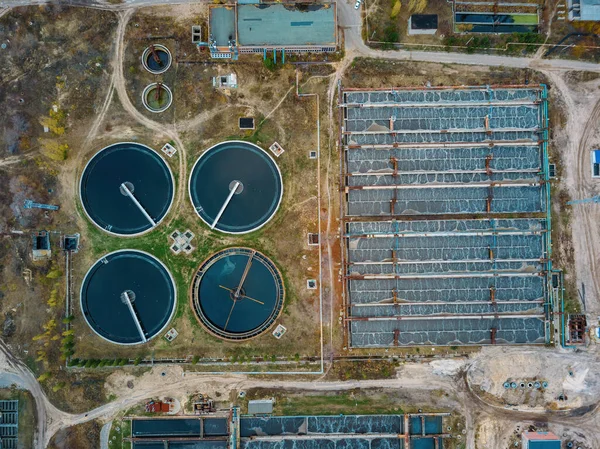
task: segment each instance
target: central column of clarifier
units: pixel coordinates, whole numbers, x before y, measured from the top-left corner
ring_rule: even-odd
[[[123,303],[127,305],[132,317],[141,338],[143,343],[147,343],[147,339],[143,330],[141,324],[133,307],[133,303],[136,296],[134,292],[130,290],[125,290],[121,295],[121,299]]]

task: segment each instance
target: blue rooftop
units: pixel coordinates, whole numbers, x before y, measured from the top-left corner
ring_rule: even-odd
[[[553,440],[555,441],[530,441],[529,444],[528,448],[531,449],[561,449],[561,442],[557,440]]]
[[[270,46],[335,45],[336,39],[335,14],[335,8],[333,4],[318,4],[297,6],[278,4],[269,5],[263,4],[257,5],[239,4],[238,9],[238,45],[243,46]]]
[[[219,47],[228,46],[229,39],[235,39],[235,11],[233,6],[219,6],[210,8],[210,16],[209,21],[210,31]]]

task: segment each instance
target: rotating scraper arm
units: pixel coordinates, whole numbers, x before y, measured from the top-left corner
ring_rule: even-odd
[[[233,185],[226,199],[210,227],[211,230],[214,229],[230,202],[233,196],[236,192],[241,182],[237,181],[233,184]]]
[[[125,193],[133,202],[136,206],[143,214],[147,220],[148,220],[152,227],[156,227],[156,223],[146,211],[133,194],[126,184],[127,183],[122,183],[120,187]]]

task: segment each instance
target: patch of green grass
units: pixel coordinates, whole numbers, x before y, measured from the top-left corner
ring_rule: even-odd
[[[510,17],[512,17],[514,21],[513,24],[530,25],[537,25],[538,23],[538,18],[537,14],[514,14]]]
[[[198,264],[198,260],[206,257],[219,244],[215,237],[199,236],[193,241],[196,246],[193,259],[180,255],[175,255],[170,251],[169,234],[176,229],[185,230],[189,227],[182,218],[177,218],[168,226],[163,226],[144,235],[131,239],[122,238],[106,234],[86,219],[87,227],[87,237],[90,241],[92,252],[96,258],[111,252],[122,249],[135,249],[147,252],[156,257],[167,266],[176,283],[178,300],[175,317],[179,318],[183,316],[188,304],[187,297],[189,279]]]
[[[356,391],[350,391],[346,392],[339,392],[329,395],[317,395],[285,396],[277,401],[277,407],[282,415],[318,415],[341,414],[398,414],[403,413],[401,408],[390,403],[389,399],[376,395],[369,395]]]
[[[131,436],[131,421],[127,420],[115,419],[112,424],[109,434],[108,449],[114,449],[131,448],[131,444],[132,443],[128,442],[122,440]]]

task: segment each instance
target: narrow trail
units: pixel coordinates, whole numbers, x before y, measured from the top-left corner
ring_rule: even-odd
[[[600,117],[600,95],[590,98],[593,106],[592,111],[575,102],[572,92],[560,73],[545,71],[543,73],[549,78],[565,103],[565,110],[567,114],[567,122],[565,128],[569,133],[567,146],[564,150],[565,158],[565,168],[569,179],[567,183],[570,188],[570,193],[575,200],[589,197],[599,193],[596,189],[596,184],[591,181],[590,168],[590,153]],[[568,207],[573,207],[573,242],[575,246],[576,269],[577,283],[578,287],[587,285],[593,287],[593,291],[587,290],[586,295],[586,308],[588,312],[600,312],[600,281],[597,276],[600,263],[597,256],[600,252],[600,239],[596,226],[598,213],[596,204],[583,204]]]
[[[0,351],[5,357],[0,376],[17,384],[31,392],[35,398],[38,427],[35,442],[36,449],[45,448],[51,438],[58,430],[94,419],[110,419],[120,412],[150,397],[175,394],[189,388],[200,391],[208,385],[226,392],[235,389],[247,389],[264,386],[266,381],[237,375],[225,376],[185,376],[162,383],[160,387],[137,389],[115,401],[82,414],[69,414],[59,410],[51,404],[37,380],[28,368],[11,354],[8,347],[0,339]],[[408,52],[381,52],[356,43],[349,37],[350,47],[330,82],[327,93],[328,115],[328,150],[324,174],[324,187],[328,208],[325,229],[324,244],[328,266],[330,317],[330,351],[333,351],[334,310],[336,277],[332,259],[332,247],[337,229],[332,211],[332,177],[338,171],[332,158],[336,139],[335,96],[337,86],[355,55],[387,59],[414,60],[468,64],[542,68],[550,70],[585,69],[600,72],[600,66],[576,62],[562,61],[557,62],[539,61],[540,56],[530,59],[444,53]],[[598,429],[598,404],[576,416],[551,413],[542,415],[498,408],[472,396],[469,392],[461,388],[460,380],[452,377],[424,378],[400,374],[394,379],[335,382],[322,380],[315,381],[269,380],[269,387],[311,391],[341,391],[362,388],[432,390],[441,389],[458,393],[471,428],[467,437],[470,443],[475,444],[475,423],[478,413],[497,414],[509,419],[544,420],[582,425],[587,429]],[[115,90],[124,110],[139,123],[157,134],[163,134],[175,141],[179,154],[179,182],[174,210],[179,210],[186,194],[187,151],[178,134],[199,125],[215,113],[206,111],[191,119],[171,124],[158,123],[143,115],[132,103],[127,93],[123,67],[127,26],[136,6],[124,5],[112,10],[120,9],[112,62],[113,70],[104,102],[84,141],[84,149],[90,147],[110,107]],[[583,181],[578,190],[579,195],[587,195],[591,186],[584,184],[584,170],[589,169],[589,149],[596,126],[600,119],[600,100],[590,114],[578,144],[578,173]],[[598,273],[594,254],[600,254],[592,234],[595,224],[591,213],[584,211],[586,233],[585,240],[594,251],[587,251],[591,272]],[[566,90],[565,100],[571,109],[576,107]],[[287,97],[289,90],[267,117],[274,113]],[[600,293],[598,281],[592,276],[597,297]],[[17,162],[7,157],[0,165]],[[0,9],[0,17],[11,9]],[[221,113],[233,106],[223,106]],[[354,29],[347,29],[346,33],[355,33]],[[235,107],[251,107],[236,103]]]
[[[0,359],[3,367],[0,375],[0,379],[4,385],[16,384],[22,388],[28,390],[33,396],[35,403],[37,430],[34,436],[34,448],[39,449],[45,449],[54,432],[48,430],[53,423],[62,421],[70,415],[58,409],[49,401],[37,379],[25,364],[12,355],[8,346],[0,338]]]
[[[600,281],[597,275],[599,271],[598,254],[600,254],[600,246],[598,234],[596,217],[594,217],[594,210],[589,208],[598,206],[594,204],[588,205],[579,205],[580,213],[585,223],[583,227],[585,232],[584,245],[587,249],[586,253],[591,274],[590,278],[594,287],[594,304],[597,304],[600,293]],[[578,156],[578,169],[580,184],[578,191],[580,198],[588,197],[592,192],[593,186],[585,182],[587,177],[584,171],[590,171],[590,155],[592,140],[600,119],[600,100],[598,100],[585,124],[584,132],[579,143]]]
[[[177,126],[159,123],[152,120],[143,115],[132,103],[127,93],[126,82],[123,68],[125,45],[125,37],[127,25],[135,9],[127,9],[121,17],[116,38],[115,61],[115,89],[121,104],[127,113],[129,113],[138,123],[159,134],[164,134],[174,141],[178,150],[179,166],[178,170],[179,174],[179,179],[176,198],[172,210],[174,211],[179,210],[185,197],[187,173],[187,151],[177,132]],[[172,213],[169,222],[173,220],[176,215]]]
[[[101,125],[112,102],[115,84],[116,52],[113,52],[108,67],[112,67],[108,89],[101,108],[98,112],[81,146],[80,151],[77,152],[74,160],[69,169],[64,172],[63,177],[64,184],[72,183],[72,186],[74,198],[78,198],[78,191],[79,183],[72,180],[77,178],[77,171],[82,165],[82,161],[88,154],[94,140],[97,135]],[[121,32],[121,28],[124,27],[123,13],[117,13],[118,19],[117,29],[115,33],[115,39]]]

